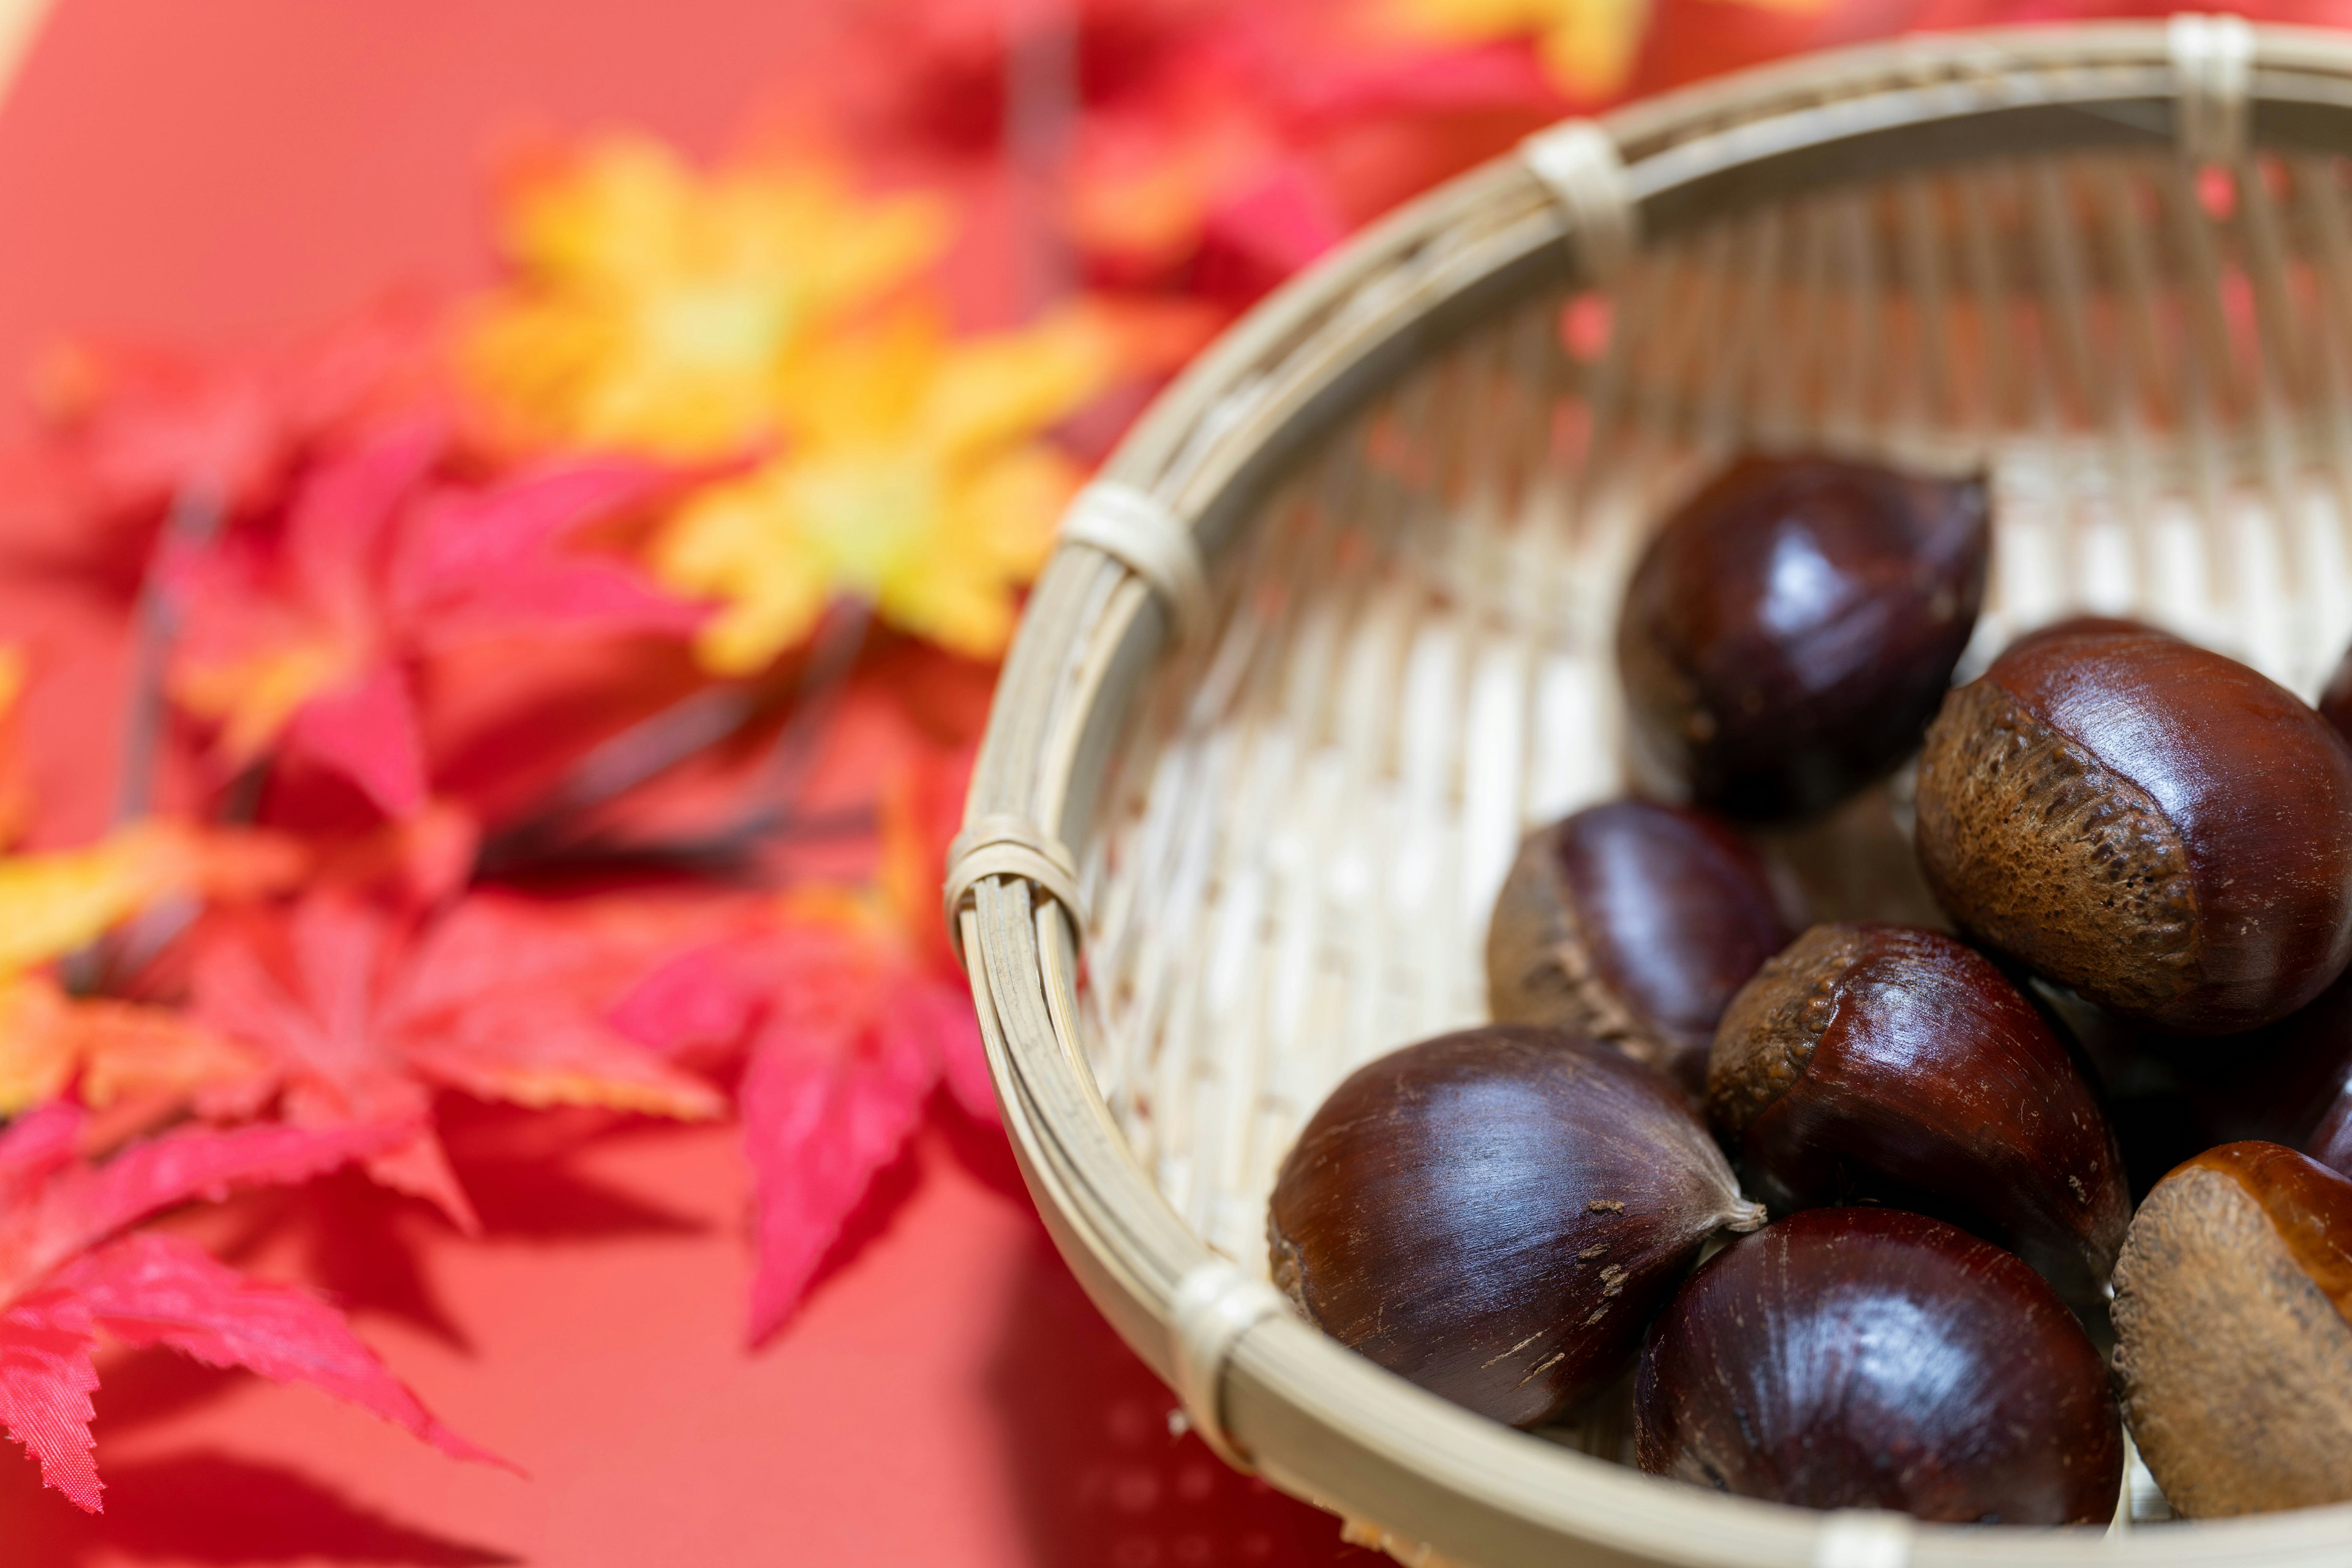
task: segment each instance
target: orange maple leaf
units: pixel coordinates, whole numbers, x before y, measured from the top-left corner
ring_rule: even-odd
[[[268,1066],[244,1096],[276,1092],[285,1119],[295,1125],[396,1124],[415,1131],[395,1148],[372,1156],[367,1169],[382,1184],[435,1203],[464,1230],[478,1226],[432,1129],[432,1093],[441,1087],[529,1106],[597,1105],[686,1119],[718,1115],[725,1102],[707,1083],[664,1062],[604,1023],[603,1005],[653,958],[637,939],[618,940],[562,908],[480,894],[418,924],[336,890],[313,890],[286,912],[247,912],[200,938],[192,1010],[199,1020],[262,1051]]]

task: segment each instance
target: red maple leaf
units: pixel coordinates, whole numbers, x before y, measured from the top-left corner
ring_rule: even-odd
[[[390,816],[414,816],[430,795],[415,688],[418,662],[466,644],[509,637],[691,631],[701,612],[659,591],[621,555],[567,547],[580,531],[649,504],[670,481],[658,469],[630,460],[598,458],[551,465],[475,487],[444,477],[445,434],[436,426],[414,425],[377,432],[334,453],[304,474],[277,531],[247,530],[211,547],[181,552],[166,568],[184,619],[172,683],[184,706],[219,725],[219,748],[229,765],[240,768],[276,746],[346,775]]]
[[[174,502],[197,500],[228,517],[247,513],[273,502],[289,470],[307,447],[369,411],[414,403],[425,396],[434,358],[425,314],[411,307],[393,305],[357,316],[313,340],[278,351],[191,357],[125,345],[75,343],[50,353],[37,380],[37,426],[30,441],[0,455],[0,550],[26,561],[91,573],[126,591],[147,567],[150,542]]]
[[[394,1422],[456,1457],[502,1463],[437,1423],[324,1301],[292,1287],[246,1279],[187,1242],[151,1233],[108,1239],[147,1215],[194,1197],[218,1198],[234,1185],[299,1183],[397,1141],[403,1130],[380,1125],[313,1130],[270,1126],[225,1132],[177,1131],[129,1146],[100,1165],[80,1155],[81,1112],[59,1103],[31,1113],[0,1132],[0,1426],[41,1464],[44,1480],[91,1512],[101,1508],[89,1426],[98,1376],[91,1354],[100,1327],[132,1345],[169,1344],[212,1365],[246,1367],[279,1382],[309,1382]]]
[[[989,1119],[995,1113],[976,1022],[963,986],[908,956],[895,932],[877,923],[855,895],[802,895],[753,929],[682,956],[652,975],[616,1011],[615,1021],[638,1037],[668,1049],[742,1044],[749,1055],[738,1094],[756,1205],[757,1264],[750,1311],[750,1338],[761,1341],[788,1320],[875,1176],[899,1156],[933,1090],[944,1085],[967,1111]]]
[[[755,1189],[757,1262],[749,1318],[751,1341],[765,1339],[791,1316],[875,1177],[903,1151],[930,1095],[942,1086],[969,1114],[992,1121],[997,1113],[969,992],[946,943],[935,893],[971,754],[968,745],[941,746],[885,689],[866,684],[847,696],[812,786],[823,789],[827,773],[854,774],[878,795],[877,827],[862,878],[802,882],[739,913],[733,931],[654,970],[612,1012],[616,1027],[667,1052],[741,1048],[748,1056],[737,1096]],[[951,698],[929,718],[955,725]],[[900,667],[902,679],[923,666]]]
[[[832,100],[867,157],[970,180],[973,159],[1016,161],[1032,153],[1005,143],[1007,49],[1057,58],[1049,30],[1071,27],[1076,104],[1066,138],[1063,219],[1070,237],[1104,281],[1183,289],[1231,303],[1244,302],[1394,204],[1507,146],[1565,107],[1522,44],[1449,47],[1385,35],[1352,0],[1313,0],[1274,7],[1235,0],[1087,0],[1075,5],[1043,6],[1034,0],[897,0],[863,12],[812,89]]]
[[[286,1121],[298,1128],[397,1127],[401,1137],[365,1158],[376,1181],[432,1202],[469,1233],[478,1222],[432,1130],[433,1091],[444,1088],[527,1106],[597,1105],[683,1118],[716,1115],[725,1103],[706,1082],[663,1061],[603,1021],[605,1005],[679,938],[664,936],[661,918],[599,924],[589,911],[478,894],[436,916],[395,915],[344,891],[315,889],[288,910],[248,911],[221,919],[195,944],[192,1013],[205,1023],[262,1049],[271,1066],[234,1097],[249,1108],[274,1093]]]

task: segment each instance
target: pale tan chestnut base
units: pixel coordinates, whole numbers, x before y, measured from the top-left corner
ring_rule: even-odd
[[[2115,1274],[2116,1369],[2125,1412],[2142,1456],[2176,1512],[2188,1517],[2218,1517],[2352,1500],[2352,1325],[2298,1266],[2259,1205],[2233,1179],[2200,1168],[2169,1178],[2151,1194],[2134,1220]]]

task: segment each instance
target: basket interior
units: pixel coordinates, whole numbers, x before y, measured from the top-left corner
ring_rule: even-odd
[[[1082,1022],[1091,1064],[1115,1119],[1169,1202],[1213,1247],[1263,1271],[1265,1207],[1277,1165],[1303,1121],[1343,1073],[1397,1045],[1485,1018],[1482,943],[1489,907],[1523,829],[1629,787],[1612,642],[1621,587],[1649,527],[1689,487],[1740,448],[1825,448],[1922,468],[1982,468],[1994,485],[1997,547],[1987,600],[1961,678],[2020,632],[2076,609],[2144,616],[2246,661],[2308,698],[2352,637],[2352,171],[2341,158],[2259,153],[2233,171],[2191,169],[2168,153],[2107,152],[1945,168],[1734,214],[1643,254],[1605,290],[1526,298],[1405,372],[1304,455],[1217,563],[1215,630],[1164,662],[1138,703],[1081,861],[1088,921]],[[1899,835],[1900,781],[1810,831],[1851,847],[1847,875],[1813,883],[1816,918],[1929,918]],[[1556,1435],[1620,1458],[1622,1422]]]

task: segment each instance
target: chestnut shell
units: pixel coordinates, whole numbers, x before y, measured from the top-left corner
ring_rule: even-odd
[[[2231,1515],[2352,1500],[2352,1181],[2277,1144],[2243,1141],[2204,1152],[2160,1182],[2137,1214],[2115,1278],[2116,1378],[2139,1450],[2175,1510],[2188,1517]]]
[[[1949,937],[1916,928],[1864,924],[1815,926],[1773,960],[1736,996],[1719,1028],[1709,1068],[1707,1114],[1755,1194],[1777,1212],[1866,1199],[1931,1210],[2011,1245],[2070,1297],[2087,1298],[2110,1269],[2131,1213],[2123,1160],[2095,1090],[2041,1015],[1989,960]]]
[[[1738,988],[1790,937],[1780,898],[1762,859],[1728,825],[1701,812],[1638,801],[1619,801],[1590,808],[1527,836],[1498,897],[1486,940],[1489,1012],[1497,1022],[1550,1025],[1601,1041],[1664,1071],[1695,1095],[1704,1090],[1708,1049],[1723,1009]]]
[[[1618,631],[1618,653],[1638,761],[1679,784],[1696,804],[1742,817],[1785,817],[1822,810],[1893,768],[1917,745],[1967,643],[1979,608],[1989,554],[1988,497],[1980,479],[1933,480],[1822,457],[1741,458],[1682,505],[1652,539],[1630,580]]]
[[[1885,1508],[1938,1521],[2049,1525],[2105,1521],[2115,1510],[2123,1465],[2121,1429],[2105,1364],[2080,1325],[2039,1277],[2010,1253],[1928,1217],[1885,1208],[1807,1210],[1734,1242],[1704,1265],[1664,1311],[1640,1362],[1635,1392],[1636,1452],[1641,1468],[1755,1498],[1815,1508]]]
[[[1383,1366],[1460,1405],[1514,1425],[1531,1425],[1564,1412],[1623,1376],[1645,1323],[1710,1234],[1727,1224],[1752,1229],[1764,1211],[1739,1197],[1727,1163],[1680,1093],[1656,1073],[1606,1047],[1554,1030],[1496,1025],[1428,1040],[1378,1059],[1344,1079],[1311,1119],[1280,1168],[1267,1230],[1274,1279],[1311,1322]]]
[[[2294,695],[2239,663],[2158,631],[2092,625],[2069,635],[2040,635],[2004,653],[1980,679],[1950,694],[1930,730],[1919,769],[1916,819],[1921,864],[1937,897],[1965,931],[2112,1009],[2180,1032],[2216,1034],[2249,1029],[2289,1014],[2321,992],[2352,961],[2352,747]]]

